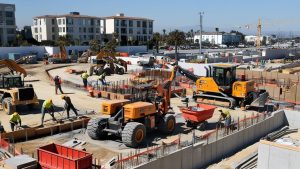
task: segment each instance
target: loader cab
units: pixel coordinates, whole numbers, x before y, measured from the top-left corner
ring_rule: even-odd
[[[21,76],[17,75],[4,75],[6,76],[2,76],[0,83],[0,87],[3,88],[19,88],[24,86],[24,84],[22,80]]]
[[[213,77],[214,81],[218,84],[218,86],[230,88],[235,81],[236,71],[236,67],[235,65],[223,64],[217,64],[213,66]]]

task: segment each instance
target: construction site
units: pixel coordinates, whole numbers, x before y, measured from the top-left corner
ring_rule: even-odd
[[[297,168],[299,152],[299,117],[300,89],[299,78],[300,64],[295,57],[291,59],[273,59],[261,57],[255,61],[244,62],[229,57],[227,62],[184,63],[165,57],[146,57],[137,62],[136,58],[122,57],[117,53],[102,51],[97,54],[84,53],[76,62],[69,60],[65,49],[61,45],[59,53],[44,59],[36,64],[21,64],[19,60],[4,59],[0,61],[1,67],[1,127],[0,168],[66,168],[71,169],[106,168],[135,168],[139,169],[172,168],[250,169],[283,168],[279,166],[294,165],[289,168]],[[46,103],[51,103],[51,109],[46,107]],[[19,116],[19,121],[12,118]],[[66,97],[72,100],[67,102]]]

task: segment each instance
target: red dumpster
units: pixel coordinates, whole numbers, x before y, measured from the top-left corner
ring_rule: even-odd
[[[53,143],[42,147],[38,148],[38,157],[39,165],[40,163],[42,169],[91,169],[92,167],[92,154],[88,153],[84,151],[76,150],[72,148],[67,147],[56,144]]]

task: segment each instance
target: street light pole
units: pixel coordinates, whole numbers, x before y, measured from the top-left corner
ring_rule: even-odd
[[[202,24],[203,16],[204,12],[199,12],[200,18],[200,31],[199,46],[199,52],[201,56],[202,53]]]

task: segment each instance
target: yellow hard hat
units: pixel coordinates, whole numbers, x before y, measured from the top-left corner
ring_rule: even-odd
[[[49,99],[49,102],[52,103],[52,99]]]
[[[65,95],[61,95],[61,99],[64,99],[65,97]]]
[[[15,115],[16,115],[19,113],[17,112],[12,113]]]

